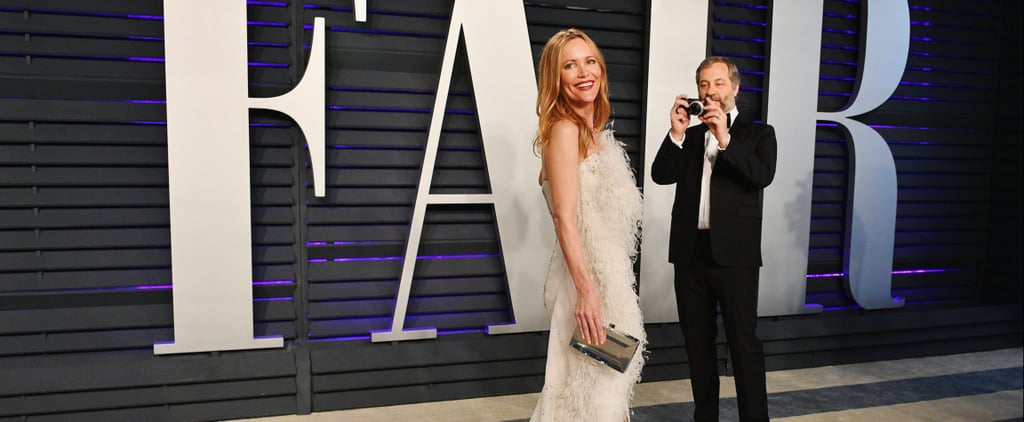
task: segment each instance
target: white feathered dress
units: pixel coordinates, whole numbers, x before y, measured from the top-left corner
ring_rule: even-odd
[[[646,340],[638,298],[634,290],[635,280],[633,261],[636,254],[642,210],[642,200],[624,150],[611,131],[604,131],[599,136],[602,147],[579,164],[579,200],[577,216],[584,258],[601,299],[604,322],[641,340],[641,344],[630,366],[624,374],[602,365],[571,348],[569,342],[576,325],[574,312],[578,297],[559,244],[555,244],[544,291],[544,302],[551,321],[544,385],[531,421],[598,421],[621,422],[628,419],[633,387],[639,379],[644,360],[643,353]],[[549,183],[544,182],[543,191],[550,210],[552,201]]]

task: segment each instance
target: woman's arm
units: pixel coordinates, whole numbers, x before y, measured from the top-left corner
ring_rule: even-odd
[[[553,216],[555,231],[578,295],[575,311],[575,318],[585,341],[592,344],[602,344],[605,340],[605,334],[601,303],[594,283],[586,266],[577,220],[579,192],[579,181],[578,168],[580,161],[580,156],[577,127],[570,122],[560,121],[553,126],[549,140],[543,154],[544,172],[550,180]]]

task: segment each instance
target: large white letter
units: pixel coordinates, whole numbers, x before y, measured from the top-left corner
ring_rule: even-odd
[[[535,99],[537,90],[523,3],[517,0],[487,1],[462,1],[455,2],[448,34],[423,163],[391,329],[372,333],[373,342],[435,338],[436,329],[404,330],[404,324],[426,207],[431,204],[474,203],[493,203],[512,302],[515,324],[490,326],[488,332],[492,334],[546,330],[548,323],[542,300],[543,284],[553,241],[553,233],[537,180],[539,161],[532,153],[532,141],[536,133]],[[464,35],[472,79],[492,194],[473,195],[429,194],[460,32]]]
[[[897,179],[892,155],[884,139],[873,129],[851,118],[875,109],[888,99],[900,83],[909,50],[910,30],[909,9],[906,1],[866,1],[865,25],[862,29],[862,61],[854,94],[846,108],[838,112],[818,112],[816,101],[823,2],[774,2],[772,14],[772,36],[768,99],[768,121],[775,126],[779,139],[779,162],[775,180],[765,194],[765,237],[766,264],[762,272],[770,285],[787,287],[777,290],[761,288],[762,301],[784,306],[767,310],[768,315],[798,313],[803,302],[810,218],[815,120],[834,121],[846,128],[850,135],[850,172],[844,265],[851,295],[859,305],[867,309],[902,307],[902,299],[891,299],[891,278],[897,198]]]
[[[641,244],[640,301],[646,323],[673,322],[678,320],[674,289],[674,270],[668,259],[669,232],[675,185],[663,186],[655,184],[650,176],[651,164],[669,129],[668,114],[675,96],[685,92],[694,97],[698,94],[694,74],[697,67],[707,54],[707,38],[709,5],[707,1],[691,0],[655,0],[651,3],[646,116],[646,133],[643,175],[644,207],[643,235]]]
[[[844,262],[850,293],[859,305],[867,309],[879,309],[901,307],[904,303],[903,298],[891,298],[891,280],[897,200],[897,179],[894,161],[887,143],[875,130],[851,118],[869,112],[884,103],[898,87],[905,68],[909,51],[910,35],[909,7],[906,1],[873,0],[864,3],[866,24],[862,28],[862,62],[858,74],[856,91],[849,104],[844,110],[834,113],[818,113],[818,119],[834,121],[844,126],[850,134],[850,174],[846,231],[847,239]]]
[[[155,344],[154,353],[165,354],[276,347],[284,345],[281,337],[253,338],[252,278],[248,111],[250,107],[280,110],[292,116],[303,130],[310,148],[317,196],[323,196],[324,152],[324,21],[317,18],[309,68],[304,80],[291,92],[275,99],[249,99],[247,89],[246,2],[240,1],[173,0],[164,2],[168,153],[173,294],[174,342]]]
[[[787,315],[822,311],[820,305],[806,305],[806,278],[807,272],[815,142],[815,117],[817,103],[823,10],[823,1],[799,2],[775,1],[771,10],[769,56],[766,72],[767,122],[773,125],[778,139],[778,155],[775,178],[764,193],[762,247],[764,265],[761,270],[758,312],[760,316]]]

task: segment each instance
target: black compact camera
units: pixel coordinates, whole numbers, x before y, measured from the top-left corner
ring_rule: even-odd
[[[689,103],[689,107],[685,108],[690,115],[700,115],[704,113],[704,106],[701,100],[696,98],[688,98],[685,100]]]

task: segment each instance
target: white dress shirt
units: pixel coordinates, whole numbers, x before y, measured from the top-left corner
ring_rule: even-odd
[[[719,152],[725,150],[719,146],[718,141],[710,130],[706,130],[704,138],[704,155],[699,208],[698,229],[710,229],[711,224],[710,217],[710,186],[711,176],[716,158]],[[729,113],[729,121],[734,122],[739,113],[737,108],[734,107]],[[685,140],[685,131],[681,140],[677,141],[669,136],[669,139],[681,149]]]

